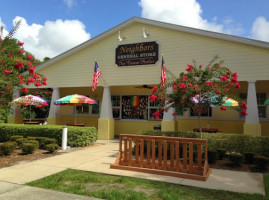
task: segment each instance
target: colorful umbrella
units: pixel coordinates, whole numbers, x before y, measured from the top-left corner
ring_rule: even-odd
[[[56,100],[54,104],[57,105],[71,105],[76,107],[77,106],[81,106],[83,104],[98,104],[98,102],[88,97],[81,95],[75,94],[73,95],[69,95],[60,99]],[[75,113],[75,125],[76,123],[76,111]]]
[[[38,107],[47,106],[48,106],[49,101],[43,98],[37,96],[31,95],[27,95],[25,96],[19,97],[13,100],[10,104],[11,105],[22,105],[22,103],[25,107],[26,106],[30,105],[30,122],[31,120],[31,106],[34,105]]]
[[[229,97],[224,97],[223,100],[225,103],[222,104],[222,106],[238,106],[239,105],[238,101],[235,100]]]
[[[264,103],[265,105],[269,105],[269,99],[267,99]]]

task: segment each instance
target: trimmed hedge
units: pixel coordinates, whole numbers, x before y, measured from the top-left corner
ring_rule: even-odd
[[[7,142],[6,142],[0,145],[0,155],[4,155],[5,156],[9,155],[14,151],[16,144],[17,143],[9,141]]]
[[[45,149],[49,151],[51,153],[55,152],[59,147],[58,144],[53,143],[51,144],[46,145]]]
[[[10,140],[11,136],[20,135],[24,137],[45,137],[52,138],[57,140],[58,145],[61,145],[62,139],[62,130],[63,126],[57,125],[48,125],[42,126],[32,125],[10,124],[0,124],[0,142],[5,142]],[[97,140],[98,136],[97,131],[95,127],[68,127],[68,145],[72,147],[80,147],[90,145],[94,143]]]
[[[23,153],[30,154],[32,154],[38,147],[36,144],[32,143],[23,143],[21,147]]]
[[[250,152],[262,155],[269,157],[269,137],[267,136],[254,136],[239,134],[212,133],[202,133],[203,139],[207,139],[208,141],[208,149],[213,150],[223,149],[227,152],[238,152],[242,153],[246,152]],[[200,138],[199,133],[193,132],[171,132],[151,131],[143,131],[138,133],[143,135],[162,136],[175,137],[196,138]]]

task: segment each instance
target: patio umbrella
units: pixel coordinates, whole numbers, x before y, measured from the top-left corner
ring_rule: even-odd
[[[265,105],[269,105],[269,99],[267,99],[264,103]]]
[[[223,100],[225,103],[222,104],[222,106],[238,106],[239,105],[238,101],[237,101],[233,99],[228,97],[224,97]]]
[[[69,95],[57,100],[56,100],[54,104],[57,105],[70,105],[75,106],[76,109],[76,105],[77,106],[81,106],[83,104],[98,104],[97,101],[94,100],[90,98],[83,95],[75,94],[73,95]],[[75,111],[75,125],[76,123],[76,110]]]
[[[27,95],[25,96],[19,97],[13,100],[10,104],[11,105],[23,105],[27,106],[30,105],[30,123],[31,121],[31,107],[32,105],[36,106],[40,106],[40,107],[44,106],[48,106],[49,101],[43,98],[37,96],[31,95]]]

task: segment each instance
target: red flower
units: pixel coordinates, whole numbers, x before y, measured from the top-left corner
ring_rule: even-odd
[[[175,83],[173,86],[173,89],[177,89],[177,85]]]
[[[45,102],[43,102],[42,106],[47,106],[49,105]]]
[[[28,91],[25,86],[24,88],[23,86],[22,91],[24,93],[28,93]]]
[[[158,91],[158,87],[154,86],[152,90],[152,95],[153,95]],[[48,79],[45,77],[44,76],[43,81],[46,81]]]
[[[36,81],[34,85],[37,87],[42,86],[42,84],[38,81]]]
[[[179,89],[185,89],[186,87],[187,86],[183,83],[180,83]]]
[[[30,61],[31,60],[35,58],[29,54],[28,53],[27,57]]]
[[[4,70],[4,73],[7,75],[12,73],[12,72],[8,70]]]
[[[199,65],[199,68],[202,68],[202,65]]]
[[[181,80],[183,81],[187,80],[187,76],[183,76]]]
[[[18,42],[19,46],[23,46],[25,44],[22,42]]]
[[[36,74],[34,74],[34,79],[39,79],[40,77]]]
[[[41,105],[36,105],[37,108],[41,108],[43,106]]]
[[[194,89],[198,87],[197,83],[196,85],[193,86]]]
[[[192,66],[194,65],[188,64],[186,65],[190,68],[194,67]]]
[[[15,55],[12,54],[9,54],[8,57],[11,58]]]
[[[228,88],[224,88],[223,90],[228,92],[230,89]]]
[[[47,78],[45,77],[44,76],[43,80],[47,81]],[[156,86],[155,87],[158,89]]]
[[[233,86],[233,82],[229,82],[229,85],[232,86]]]
[[[212,81],[207,81],[205,82],[206,86],[210,86],[211,85],[212,87]]]
[[[214,93],[218,95],[222,93],[220,91],[216,91],[216,92]]]
[[[245,116],[248,115],[245,110],[244,108],[241,112],[241,116]]]
[[[240,88],[241,87],[238,82],[235,84],[235,88]]]
[[[186,71],[191,72],[192,72],[192,69],[193,65],[189,64],[187,64],[188,68],[187,67]]]
[[[30,67],[29,69],[29,73],[31,74],[35,74],[34,73],[35,68],[34,67]]]
[[[21,56],[22,55],[24,54],[24,51],[21,49],[18,50]]]
[[[220,110],[224,111],[228,110],[223,106],[222,107],[221,105]]]
[[[157,96],[153,95],[151,95],[150,98],[150,102],[154,102],[157,98]]]
[[[208,66],[207,71],[210,71],[210,67],[209,68]]]
[[[15,99],[17,96],[16,94],[13,95]]]
[[[156,118],[154,119],[158,119],[161,115],[162,114],[158,111],[157,111],[153,113],[153,116]]]
[[[19,80],[20,79],[23,79],[23,76],[22,75],[18,75]]]
[[[13,66],[14,68],[15,69],[19,71],[22,70],[19,68],[24,68],[24,66],[22,62],[18,60],[17,60],[15,65]]]
[[[188,86],[191,87],[192,85],[192,83],[188,83]]]
[[[32,66],[32,63],[29,61],[26,63],[30,66]]]
[[[47,85],[47,83],[44,79],[42,82],[42,85]]]
[[[242,102],[240,105],[241,108],[246,109],[247,109],[247,105],[246,102]]]
[[[6,91],[9,91],[7,92],[11,91],[12,88],[7,88]]]
[[[226,82],[224,81],[228,81],[228,78],[225,76],[224,76],[220,78],[220,80]]]

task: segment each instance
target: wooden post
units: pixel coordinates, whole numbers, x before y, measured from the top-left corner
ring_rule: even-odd
[[[164,160],[164,164],[163,169],[166,170],[167,170],[167,140],[164,140],[164,148],[163,153],[164,157],[163,155],[164,159],[162,160]]]
[[[180,152],[179,145],[179,141],[176,141],[176,171],[179,172],[179,162]]]
[[[191,142],[189,142],[189,173],[192,174],[193,172],[193,143]]]
[[[127,161],[127,140],[125,137],[124,142],[124,160],[123,158],[124,162],[128,162]],[[126,164],[127,163],[125,163],[125,164]]]
[[[136,139],[136,144],[135,157],[135,162],[138,163],[139,161],[139,139]]]
[[[152,139],[152,169],[155,169],[155,141],[156,140]]]
[[[183,143],[183,166],[185,170],[187,167],[187,143]]]
[[[140,167],[143,167],[144,157],[144,139],[140,139]]]
[[[150,140],[148,140],[147,143],[147,165],[150,165],[150,149],[151,151],[150,146]]]
[[[202,145],[201,144],[197,144],[198,153],[197,157],[198,156],[197,162],[198,166],[198,170],[201,170],[202,168]]]
[[[122,161],[122,136],[120,136],[119,150],[120,157],[119,158],[119,162],[121,165]]]
[[[162,141],[160,140],[158,140],[158,159],[159,157],[158,161],[159,167],[162,166]]]
[[[174,165],[174,142],[170,142],[170,165],[173,169]]]
[[[129,138],[129,152],[128,165],[131,166],[132,164],[132,138]]]

